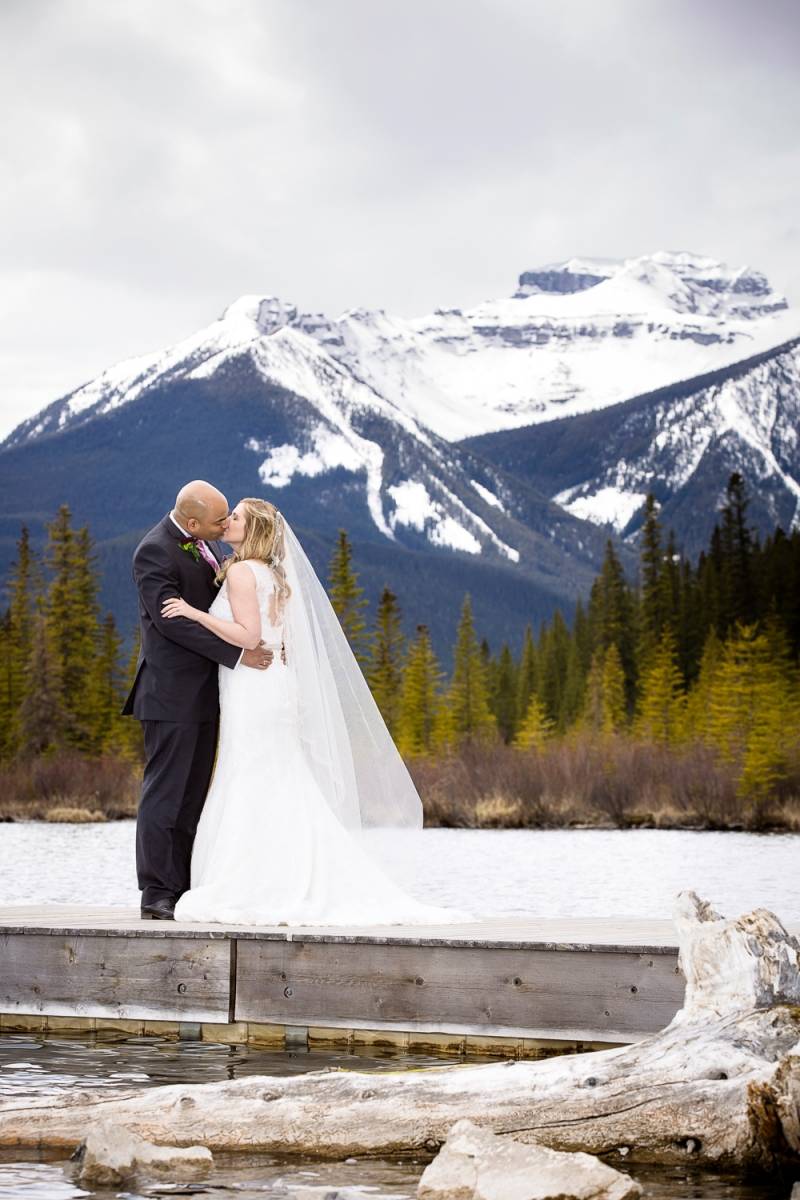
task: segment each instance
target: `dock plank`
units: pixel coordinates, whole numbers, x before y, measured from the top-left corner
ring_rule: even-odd
[[[142,921],[138,909],[65,905],[21,905],[0,907],[0,1014],[217,1024],[233,1022],[259,1030],[289,1030],[296,1038],[309,1028],[381,1030],[583,1041],[630,1041],[664,1027],[682,1003],[684,983],[678,968],[676,935],[671,921],[615,917],[571,918],[492,917],[456,925],[327,927],[245,926]]]
[[[32,937],[20,932],[0,932],[0,1012],[151,1020],[167,1019],[186,1022],[227,1021],[230,1007],[231,951],[229,942],[197,939],[131,939],[125,936],[97,936],[62,930],[56,934]]]
[[[669,1022],[682,1001],[684,982],[677,969],[677,955],[515,948],[293,942],[242,941],[238,948],[235,1017],[241,1021],[279,1022],[291,1025],[392,1026],[396,1028],[438,1028],[456,1031],[558,1037],[567,1029],[571,1036],[614,1039],[656,1031]]]

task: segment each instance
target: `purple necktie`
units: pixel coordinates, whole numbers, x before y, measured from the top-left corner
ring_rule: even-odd
[[[204,541],[198,539],[196,544],[201,555],[208,565],[211,566],[215,574],[219,568],[219,564],[218,563]]]

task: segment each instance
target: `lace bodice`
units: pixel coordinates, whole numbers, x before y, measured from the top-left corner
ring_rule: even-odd
[[[252,571],[256,581],[256,588],[261,618],[261,640],[268,645],[279,645],[283,640],[285,612],[285,600],[280,594],[273,570],[265,563],[254,560],[245,560],[247,565]],[[210,611],[213,615],[225,620],[233,620],[233,615],[228,597],[228,587],[226,578],[211,606]]]

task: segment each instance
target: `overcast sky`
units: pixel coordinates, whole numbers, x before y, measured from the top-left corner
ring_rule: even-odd
[[[168,344],[208,323],[241,293],[274,294],[331,315],[357,305],[409,314],[511,293],[522,269],[577,254],[629,257],[659,249],[690,249],[764,270],[792,302],[800,304],[800,11],[798,0],[0,0],[0,100],[3,114],[0,207],[0,437],[24,417],[120,359]]]

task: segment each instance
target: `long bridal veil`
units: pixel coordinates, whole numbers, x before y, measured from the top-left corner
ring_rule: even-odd
[[[422,805],[412,780],[386,726],[327,595],[308,558],[283,514],[278,515],[284,526],[284,565],[291,594],[286,603],[284,620],[286,660],[294,682],[299,734],[309,765],[329,807],[348,829],[392,828],[422,828]]]

